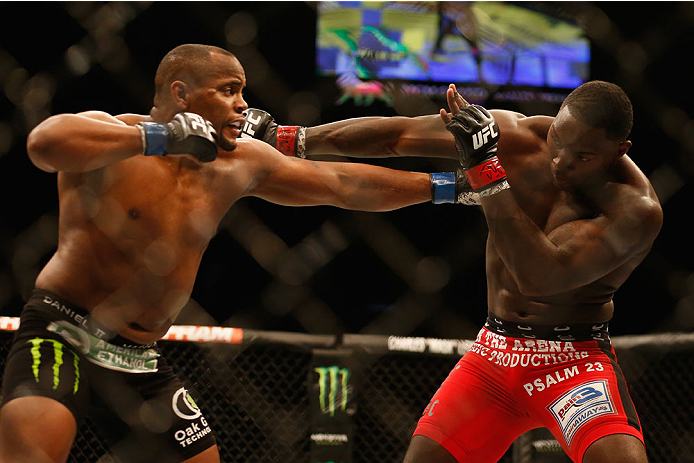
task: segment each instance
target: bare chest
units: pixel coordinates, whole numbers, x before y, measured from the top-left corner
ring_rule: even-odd
[[[525,158],[523,163],[511,164],[507,170],[513,193],[519,205],[530,219],[547,234],[564,224],[578,220],[595,217],[596,211],[589,205],[578,201],[569,194],[560,190],[554,185],[548,165],[543,156],[538,156],[529,159]]]
[[[83,223],[85,227],[94,226],[102,233],[125,247],[128,242],[150,243],[163,240],[180,246],[193,247],[205,246],[214,233],[225,210],[222,192],[216,190],[215,172],[173,168],[168,163],[134,162],[129,165],[84,177],[80,183],[70,190],[67,196],[73,196],[72,200],[66,200],[63,208],[72,211],[76,224]]]

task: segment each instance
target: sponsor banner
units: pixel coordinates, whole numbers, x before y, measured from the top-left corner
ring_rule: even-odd
[[[216,342],[221,343],[240,344],[243,340],[243,329],[238,328],[214,326],[178,325],[173,325],[162,338],[162,340],[179,341]]]
[[[450,355],[464,355],[470,348],[472,341],[459,339],[446,339],[417,337],[389,336],[387,340],[388,351],[400,351],[422,353],[428,353]]]
[[[311,369],[309,373],[309,393],[311,404],[312,423],[311,428],[311,456],[309,462],[314,463],[332,462],[339,463],[352,463],[353,417],[356,413],[356,380],[358,376],[358,364],[353,351],[345,349],[332,350],[322,349],[314,349]]]
[[[0,316],[0,331],[16,331],[19,326],[19,317],[14,317]]]

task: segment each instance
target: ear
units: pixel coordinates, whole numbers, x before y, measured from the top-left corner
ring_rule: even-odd
[[[183,111],[187,109],[189,105],[190,90],[187,84],[182,81],[177,80],[172,82],[170,86],[170,92],[172,99],[179,110]]]
[[[632,142],[628,140],[624,140],[626,141],[621,142],[618,147],[618,158],[623,156],[624,155],[628,152],[632,145]]]

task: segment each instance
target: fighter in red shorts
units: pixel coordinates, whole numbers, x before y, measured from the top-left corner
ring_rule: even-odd
[[[445,448],[457,461],[496,462],[519,435],[534,428],[544,427],[549,429],[573,461],[581,462],[588,447],[600,437],[610,434],[621,434],[633,436],[644,442],[640,423],[610,342],[607,323],[552,326],[528,326],[501,320],[491,315],[469,352],[457,364],[424,410],[414,434],[432,439]]]
[[[357,157],[416,156],[458,158],[470,186],[457,199],[481,204],[489,229],[486,264],[489,322],[472,352],[466,354],[428,406],[411,441],[404,462],[496,462],[520,433],[537,426],[548,426],[576,463],[641,463],[647,460],[640,427],[605,329],[614,312],[613,295],[648,253],[662,225],[662,208],[648,179],[627,154],[634,113],[629,99],[622,89],[612,83],[593,81],[579,86],[565,99],[556,117],[532,116],[469,105],[451,84],[447,92],[450,113],[416,117],[371,117],[351,119],[314,127],[287,130],[296,134],[289,153],[302,157],[317,154],[339,154]],[[254,110],[254,135],[277,146],[277,128],[271,117]],[[592,326],[604,326],[601,340],[593,340]],[[551,337],[555,331],[576,338],[558,345],[564,338]]]

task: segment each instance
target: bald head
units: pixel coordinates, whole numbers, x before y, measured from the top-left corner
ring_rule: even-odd
[[[159,65],[155,77],[155,106],[159,106],[168,95],[171,83],[177,80],[182,81],[192,86],[197,86],[204,78],[208,77],[216,71],[212,57],[215,53],[236,58],[233,54],[226,50],[219,47],[199,44],[184,44],[173,49],[164,56]]]

